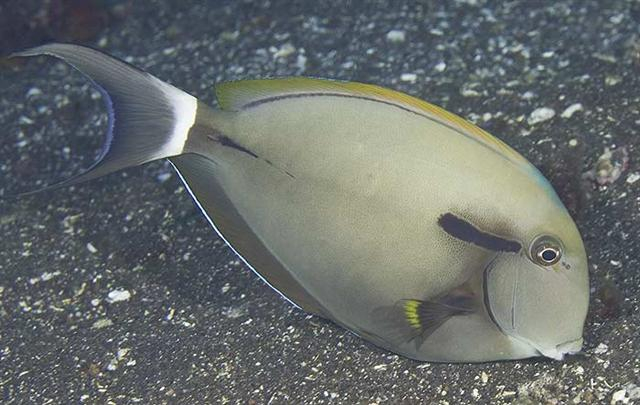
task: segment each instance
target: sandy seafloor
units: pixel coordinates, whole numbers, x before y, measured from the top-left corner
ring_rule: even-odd
[[[155,162],[76,187],[0,202],[0,397],[3,403],[355,403],[552,403],[640,403],[640,342],[638,304],[640,288],[640,197],[638,133],[640,126],[640,2],[634,1],[526,1],[492,2],[477,0],[433,2],[274,1],[264,2],[137,1],[118,11],[120,16],[85,42],[123,58],[213,104],[215,83],[226,80],[302,74],[380,84],[429,100],[473,121],[512,145],[547,175],[575,217],[583,235],[590,260],[592,299],[585,332],[585,354],[561,362],[538,359],[487,364],[432,364],[415,362],[381,350],[340,328],[293,308],[248,270],[212,231],[166,162]],[[62,64],[45,59],[0,64],[0,189],[3,194],[26,190],[80,171],[92,162],[101,143],[105,125],[104,107],[83,78]],[[597,159],[608,149],[615,151],[612,161]],[[26,33],[14,43],[32,46]]]

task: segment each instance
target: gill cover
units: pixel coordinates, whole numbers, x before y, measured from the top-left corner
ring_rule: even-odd
[[[565,354],[578,352],[582,346],[582,331],[587,308],[588,298],[581,283],[574,280],[581,275],[574,275],[560,265],[544,267],[533,262],[524,253],[520,255],[504,255],[497,258],[494,264],[485,275],[485,284],[486,304],[493,320],[505,334],[532,347],[544,356],[560,360]],[[576,268],[573,273],[581,271]]]

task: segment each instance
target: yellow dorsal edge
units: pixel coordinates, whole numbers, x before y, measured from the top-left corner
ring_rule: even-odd
[[[520,154],[503,142],[470,122],[440,107],[403,93],[374,85],[355,82],[347,82],[313,78],[295,77],[290,78],[247,80],[222,83],[216,86],[216,94],[221,108],[229,110],[239,110],[246,104],[263,99],[281,95],[314,92],[327,92],[357,95],[393,103],[415,111],[424,113],[430,116],[455,127],[465,133],[473,136],[497,151],[521,163],[529,163]]]

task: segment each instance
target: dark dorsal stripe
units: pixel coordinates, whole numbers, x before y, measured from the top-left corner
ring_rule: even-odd
[[[354,94],[337,93],[329,92],[308,92],[304,93],[284,94],[267,97],[249,102],[241,107],[242,110],[246,110],[277,101],[289,99],[323,97],[332,97],[354,99],[362,100],[382,104],[388,105],[437,123],[477,143],[481,146],[490,150],[502,158],[510,162],[515,163],[512,159],[502,153],[498,150],[474,136],[449,123],[444,119],[440,119],[434,116],[429,115],[420,111],[409,108],[397,103],[367,96]]]
[[[458,239],[489,250],[499,252],[507,252],[518,253],[522,247],[517,241],[510,240],[482,231],[477,228],[472,224],[461,218],[451,213],[446,213],[439,217],[438,223],[441,228],[450,235]]]

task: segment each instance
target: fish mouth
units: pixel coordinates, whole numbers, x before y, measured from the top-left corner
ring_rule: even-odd
[[[560,361],[563,360],[566,355],[571,355],[579,353],[582,349],[583,341],[582,337],[574,340],[570,340],[559,344],[553,347],[544,347],[536,344],[526,339],[519,337],[514,337],[517,339],[531,346],[541,355],[545,357]]]

